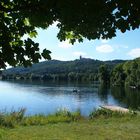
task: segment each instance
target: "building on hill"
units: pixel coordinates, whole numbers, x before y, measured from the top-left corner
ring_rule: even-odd
[[[82,58],[81,54],[79,59],[81,60]]]

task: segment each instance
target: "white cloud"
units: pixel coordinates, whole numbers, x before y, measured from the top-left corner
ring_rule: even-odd
[[[128,51],[128,55],[132,57],[133,58],[135,58],[140,57],[140,48],[134,48],[136,49],[132,49],[129,53]]]
[[[126,49],[130,48],[126,45],[121,46],[125,49]]]
[[[118,50],[122,49],[126,49],[130,48],[126,45],[122,45],[118,44],[120,45],[114,45],[112,46],[116,49],[120,49]]]
[[[81,56],[79,55],[84,56],[88,55],[84,52],[73,52],[73,55],[76,56]]]
[[[101,38],[101,43],[108,43],[109,41],[110,40],[102,39]]]
[[[71,48],[72,47],[72,43],[71,45],[68,40],[60,42],[59,41],[58,47],[63,48]]]
[[[114,51],[114,49],[112,48],[113,47],[107,44],[104,44],[96,47],[96,51],[103,53],[110,53]]]

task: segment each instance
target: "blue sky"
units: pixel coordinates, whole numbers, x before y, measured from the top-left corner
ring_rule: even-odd
[[[37,28],[38,34],[38,36],[34,40],[40,44],[40,48],[42,51],[45,47],[46,48],[52,52],[51,55],[52,59],[63,60],[71,60],[78,59],[81,54],[83,56],[81,57],[96,59],[106,61],[104,60],[124,59],[133,59],[137,57],[140,57],[140,29],[139,29],[132,31],[128,31],[125,33],[117,32],[117,37],[113,38],[110,40],[95,40],[89,41],[85,39],[83,42],[84,43],[77,43],[77,42],[73,45],[69,44],[68,41],[62,42],[60,42],[57,38],[58,29],[56,28],[55,24],[51,26],[46,30],[38,29]]]

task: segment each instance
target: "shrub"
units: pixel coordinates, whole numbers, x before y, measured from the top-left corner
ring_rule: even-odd
[[[19,122],[21,122],[24,117],[25,111],[25,109],[19,109],[19,111],[15,111],[17,112],[13,111],[9,113],[3,113],[5,112],[1,113],[0,114],[0,125],[5,127],[12,128],[16,126]]]
[[[71,112],[64,108],[65,109],[61,109],[59,110],[54,114],[57,116],[63,116],[68,117],[71,121],[75,121],[79,120],[83,118],[81,114],[80,110],[74,111],[76,112]]]

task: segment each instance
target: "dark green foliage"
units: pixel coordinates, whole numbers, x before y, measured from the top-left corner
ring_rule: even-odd
[[[126,74],[124,72],[123,68],[123,64],[118,64],[113,70],[111,74],[111,82],[113,85],[117,85],[124,86],[125,82]]]
[[[61,42],[62,41],[67,39],[73,44],[77,39],[79,42],[83,41],[83,38],[92,39],[101,39],[99,38],[108,39],[116,36],[116,31],[119,30],[124,33],[127,29],[128,30],[139,28],[140,22],[140,1],[136,0],[97,0],[99,1],[91,0],[76,1],[74,0],[63,0],[59,1],[55,0],[21,0],[23,1],[15,0],[1,0],[0,3],[0,64],[0,68],[5,68],[7,63],[12,66],[20,65],[29,66],[33,63],[38,63],[42,56],[46,59],[50,59],[50,51],[44,49],[43,53],[39,53],[39,44],[34,42],[31,38],[37,36],[36,27],[46,29],[55,22],[58,21],[57,27],[59,28],[59,32],[57,36]],[[23,41],[22,37],[27,34],[30,37],[24,40]]]
[[[123,85],[128,86],[132,88],[140,88],[140,58],[137,58],[137,59],[129,61],[126,62],[118,65],[113,69],[111,76],[111,83],[114,85],[119,85],[119,86]]]
[[[106,64],[102,65],[99,67],[99,81],[104,84],[108,84],[110,81],[110,70],[109,72],[108,68]]]
[[[34,63],[36,63],[40,61],[38,60],[42,57],[46,59],[50,59],[50,51],[44,50],[42,54],[39,53],[39,44],[34,42],[31,38],[36,37],[37,33],[34,25],[30,23],[29,16],[28,18],[25,11],[24,13],[25,7],[28,8],[25,1],[22,3],[21,1],[20,3],[16,0],[11,0],[13,1],[7,0],[1,0],[0,3],[0,51],[1,49],[0,56],[0,69],[6,67],[6,63],[7,63],[12,66],[20,65],[24,65],[25,67],[30,66]],[[23,40],[22,37],[28,34],[29,37],[28,38]],[[24,10],[23,8],[24,6]]]
[[[127,75],[126,79],[125,84],[129,86],[135,86],[139,88],[140,86],[140,58],[136,59],[132,61],[131,61],[128,63],[124,64],[124,69]]]

